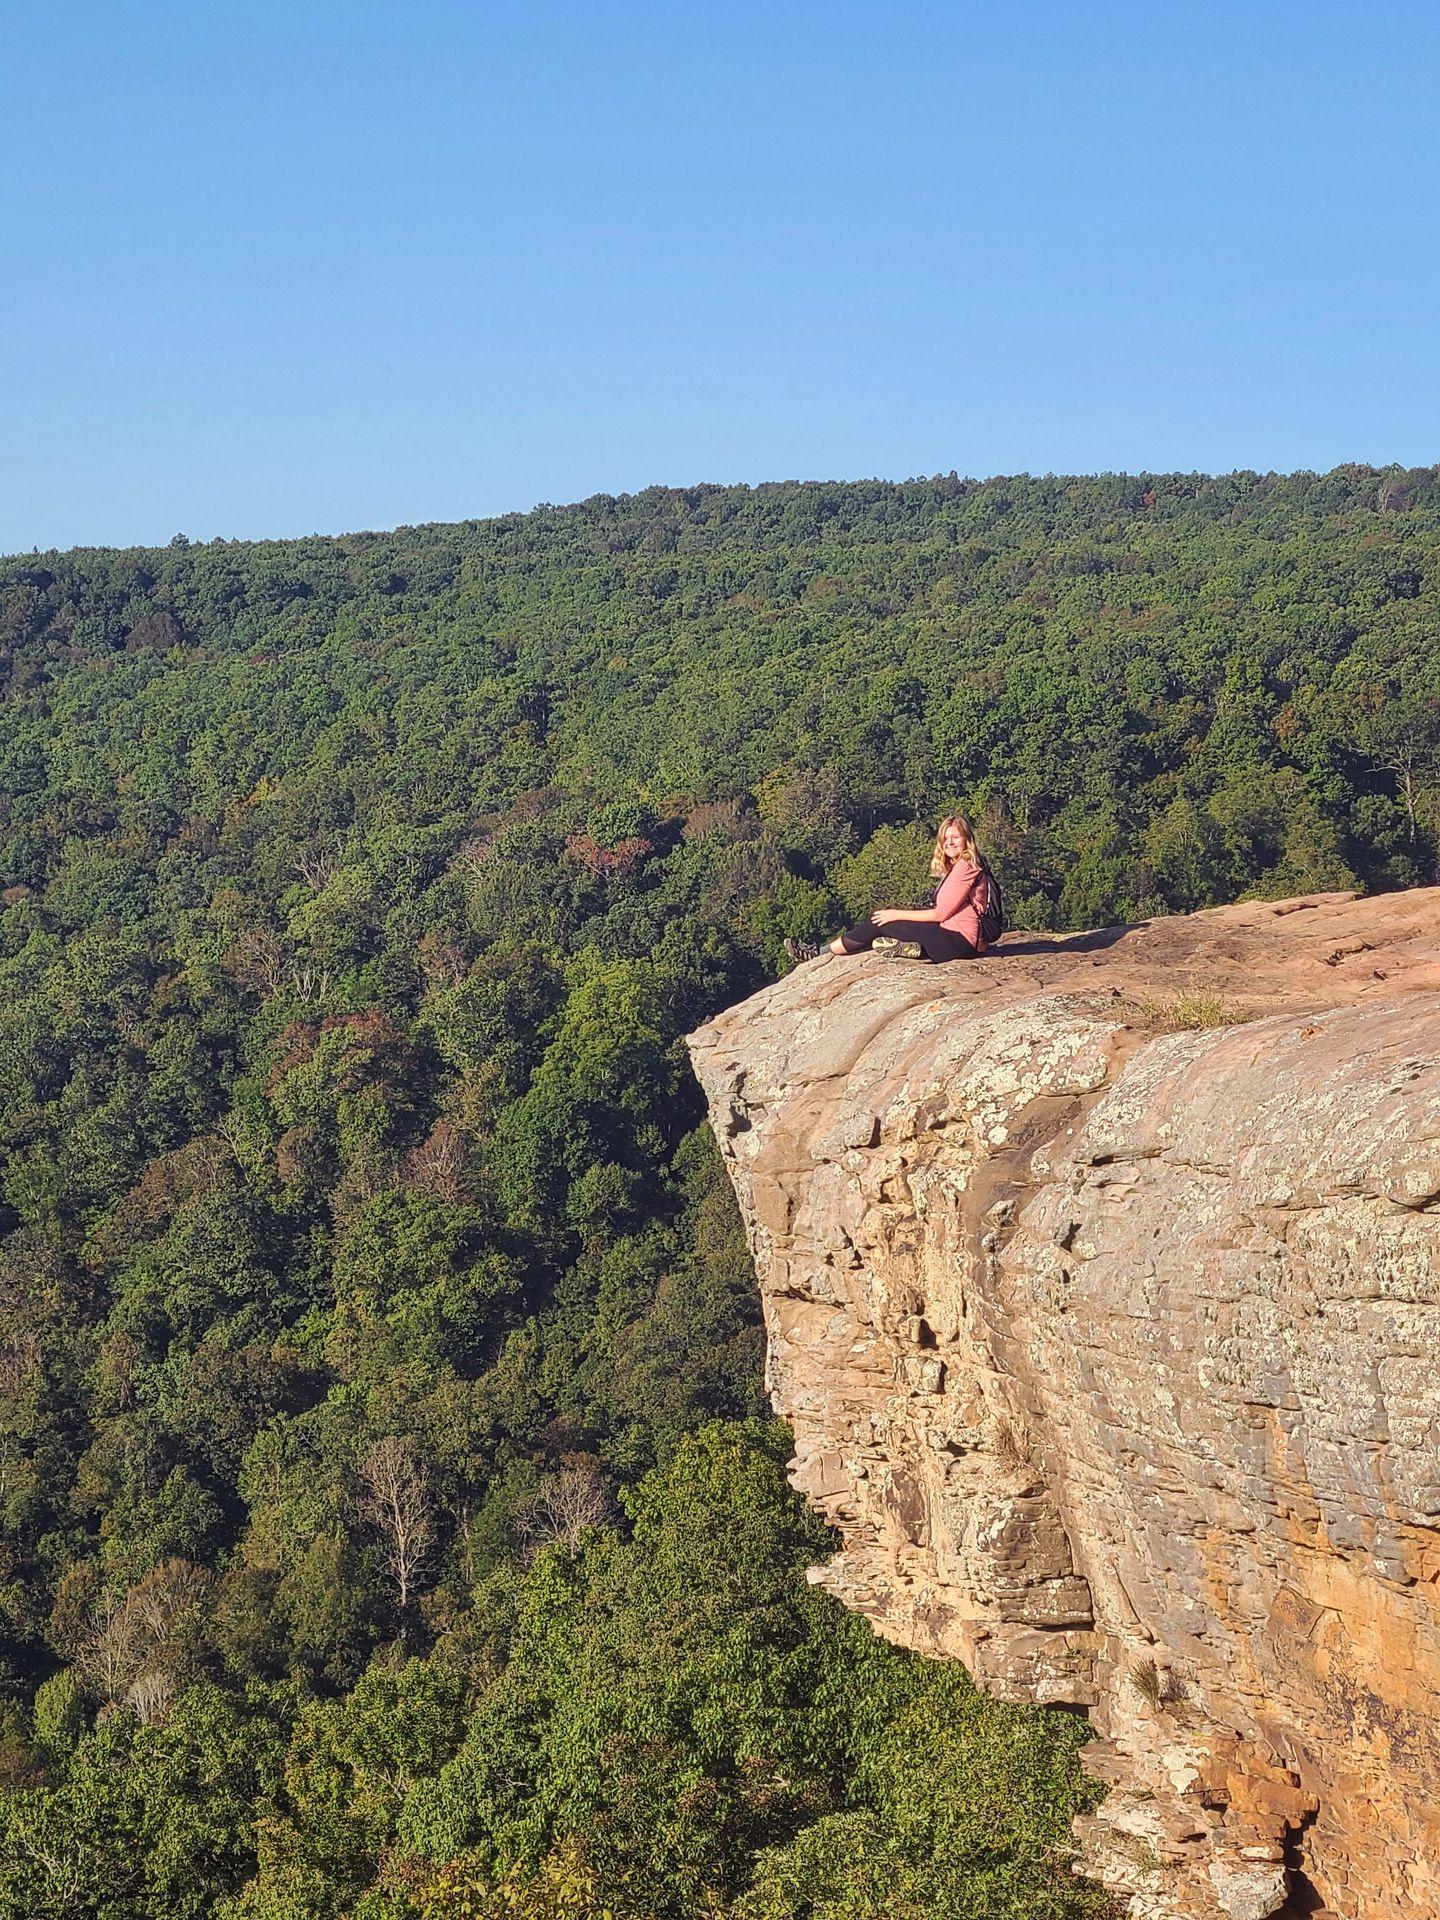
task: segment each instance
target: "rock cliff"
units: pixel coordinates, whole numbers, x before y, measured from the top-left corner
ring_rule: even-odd
[[[1084,1868],[1120,1892],[1134,1920],[1330,1913],[1351,1920],[1440,1915],[1440,888],[1369,900],[1327,894],[1070,937],[1012,934],[988,960],[941,969],[875,957],[813,961],[695,1034],[691,1048],[750,1233],[766,1313],[771,1393],[796,1433],[795,1481],[840,1530],[844,1549],[816,1577],[903,1645],[962,1660],[997,1695],[1084,1708],[1097,1731],[1086,1762],[1110,1791],[1079,1837]]]

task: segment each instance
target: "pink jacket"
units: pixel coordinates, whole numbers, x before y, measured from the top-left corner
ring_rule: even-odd
[[[986,903],[988,887],[984,871],[980,866],[957,861],[940,883],[935,903],[943,927],[964,937],[979,952],[986,950],[979,923],[980,909]]]

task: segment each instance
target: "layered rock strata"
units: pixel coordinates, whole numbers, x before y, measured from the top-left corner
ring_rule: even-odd
[[[1440,1915],[1440,889],[1367,900],[1341,895],[1245,906],[1077,937],[1010,936],[991,959],[942,969],[873,957],[812,962],[699,1031],[691,1046],[751,1238],[766,1309],[770,1390],[796,1434],[794,1480],[841,1531],[843,1550],[815,1576],[901,1644],[961,1660],[998,1696],[1084,1708],[1098,1734],[1085,1759],[1110,1792],[1080,1835],[1082,1865],[1121,1894],[1134,1920],[1328,1913],[1350,1920]]]

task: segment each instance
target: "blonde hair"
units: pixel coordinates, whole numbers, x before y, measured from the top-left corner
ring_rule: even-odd
[[[931,877],[943,878],[954,863],[946,859],[944,848],[945,837],[952,827],[958,830],[962,838],[962,852],[959,857],[969,864],[979,864],[980,855],[973,831],[969,822],[963,815],[953,814],[942,820],[938,829],[930,866]]]

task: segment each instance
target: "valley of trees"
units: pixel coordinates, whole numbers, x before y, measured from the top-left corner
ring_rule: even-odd
[[[334,539],[16,556],[0,569],[0,1920],[1077,1920],[1104,1907],[1069,1871],[1069,1818],[1087,1803],[1077,1719],[988,1702],[960,1673],[890,1649],[802,1577],[832,1544],[785,1485],[786,1432],[765,1416],[753,1278],[737,1215],[684,1060],[683,1034],[784,967],[782,943],[922,891],[935,817],[970,811],[1020,924],[1065,929],[1325,887],[1395,888],[1434,881],[1440,828],[1440,470],[664,489],[497,520]]]

